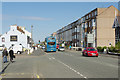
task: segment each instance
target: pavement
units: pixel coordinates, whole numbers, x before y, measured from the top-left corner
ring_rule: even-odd
[[[34,54],[28,55],[24,54],[20,55],[16,55],[16,57],[15,62],[10,64],[6,69],[4,74],[3,77],[2,75],[3,79],[8,78],[37,78],[35,79],[42,78],[58,78],[63,79],[70,78],[78,79],[83,79],[100,80],[117,80],[118,78],[118,59],[116,58],[100,56],[98,57],[86,57],[82,56],[80,52],[76,51],[71,51],[67,50],[63,52],[60,51],[47,53],[40,49],[37,50],[32,53]]]
[[[2,70],[2,51],[0,51],[0,73]]]
[[[8,62],[7,63],[3,63],[2,55],[2,51],[0,51],[0,79],[1,77],[1,76],[4,72],[7,67],[9,66],[10,62],[9,63],[9,58],[7,58]]]

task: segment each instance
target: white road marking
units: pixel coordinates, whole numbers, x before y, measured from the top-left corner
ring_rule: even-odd
[[[49,58],[50,60],[52,59],[50,58]]]
[[[55,59],[53,56],[52,59]]]
[[[86,79],[87,79],[87,77],[83,77]]]
[[[88,78],[76,70],[64,63],[59,60],[56,59],[57,62],[61,63],[62,64],[77,74],[81,76],[86,79]],[[48,56],[49,59],[55,59],[54,57],[49,58]],[[68,53],[67,55],[69,55]]]
[[[82,74],[79,75],[84,76]]]
[[[71,70],[73,71],[84,78],[87,79],[87,77],[86,76],[82,76],[84,75],[82,74],[76,70],[72,68],[66,64],[58,60],[57,61],[67,67]]]
[[[56,59],[53,57],[46,57],[50,60]]]
[[[78,71],[77,74],[80,74]]]

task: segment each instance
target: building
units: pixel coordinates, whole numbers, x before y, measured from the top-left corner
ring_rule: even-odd
[[[56,42],[58,43],[57,34],[57,32],[55,32],[50,35],[56,38]]]
[[[0,42],[2,42],[0,44],[4,46],[8,49],[12,46],[17,45],[22,45],[24,48],[29,49],[31,48],[31,44],[30,46],[31,42],[30,41],[31,37],[30,33],[31,35],[31,33],[27,31],[26,31],[24,27],[21,27],[16,25],[12,25],[11,27],[10,25],[10,30],[2,35],[0,38]]]
[[[115,20],[114,21],[113,28],[115,28],[115,43],[118,43],[120,40],[120,16],[116,16]]]
[[[100,47],[106,46],[107,46],[107,47],[111,45],[115,46],[115,42],[116,42],[115,36],[117,36],[116,32],[117,33],[118,32],[117,28],[112,28],[116,16],[120,16],[118,9],[113,6],[109,6],[111,7],[103,8],[97,8],[93,10],[86,14],[82,17],[70,24],[69,24],[61,29],[57,31],[58,39],[59,43],[61,41],[65,41],[71,43],[69,44],[73,46],[74,47],[87,47],[92,46],[90,47],[95,47],[102,46]]]

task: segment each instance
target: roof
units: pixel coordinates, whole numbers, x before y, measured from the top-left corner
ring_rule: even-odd
[[[17,25],[17,30],[25,34],[25,32],[18,26]]]

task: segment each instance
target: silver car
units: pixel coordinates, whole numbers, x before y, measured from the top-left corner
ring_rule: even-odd
[[[59,46],[58,51],[65,51],[64,47],[60,47]]]

